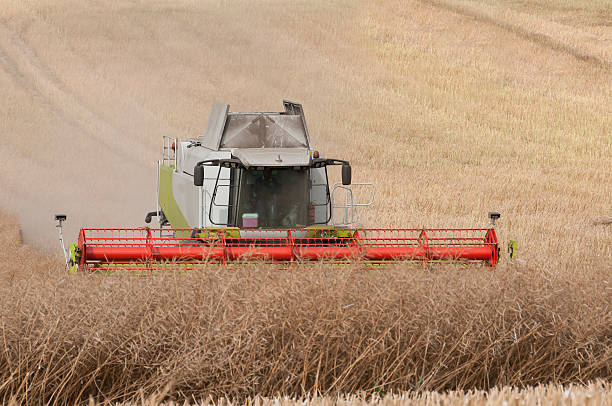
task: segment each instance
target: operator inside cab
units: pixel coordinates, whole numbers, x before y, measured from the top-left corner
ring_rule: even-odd
[[[243,176],[243,190],[239,212],[241,218],[244,213],[257,213],[258,227],[269,228],[288,228],[306,226],[307,208],[309,203],[308,182],[308,172],[304,170],[295,170],[286,168],[274,169],[268,167],[261,170],[245,170],[247,176]]]

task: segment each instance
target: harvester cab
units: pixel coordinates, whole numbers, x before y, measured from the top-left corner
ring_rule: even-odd
[[[205,135],[184,141],[165,136],[162,158],[159,163],[158,192],[158,209],[148,214],[144,220],[148,223],[156,215],[160,225],[175,228],[197,228],[201,229],[227,227],[238,229],[280,229],[333,226],[343,228],[354,228],[358,219],[358,208],[373,204],[375,190],[371,183],[352,184],[350,163],[344,160],[324,158],[312,147],[301,104],[284,101],[284,112],[229,112],[229,105],[214,102]],[[342,181],[329,186],[328,166],[341,166]],[[356,202],[352,187],[369,188],[368,201]]]
[[[156,217],[158,228],[82,228],[77,242],[64,251],[67,265],[72,270],[126,271],[148,272],[169,266],[187,269],[198,263],[256,260],[271,261],[288,261],[327,260],[343,262],[357,260],[378,263],[393,261],[420,260],[425,262],[454,260],[484,262],[494,267],[500,258],[495,226],[499,213],[490,213],[491,225],[487,228],[425,228],[401,229],[361,228],[359,224],[359,208],[373,205],[375,190],[371,183],[353,182],[351,165],[345,160],[324,157],[312,147],[301,104],[284,101],[284,112],[230,112],[228,104],[214,103],[204,135],[186,140],[164,137],[161,158],[158,162],[157,208],[145,216],[145,223],[151,223]],[[331,183],[327,170],[332,167],[341,167],[341,181]],[[61,225],[66,216],[57,216],[62,245]]]

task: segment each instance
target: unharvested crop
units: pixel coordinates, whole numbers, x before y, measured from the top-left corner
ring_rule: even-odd
[[[3,284],[1,317],[0,400],[71,402],[91,396],[103,400],[129,399],[171,385],[173,397],[212,395],[240,399],[257,396],[327,394],[365,392],[488,388],[504,385],[528,386],[544,382],[580,382],[612,376],[612,316],[610,305],[609,271],[591,269],[577,278],[565,273],[541,272],[516,264],[501,265],[498,269],[442,267],[427,270],[404,263],[384,270],[369,270],[360,265],[339,268],[323,264],[283,270],[261,264],[230,270],[211,266],[195,274],[166,274],[149,278],[93,275],[72,276],[59,272],[40,273]]]

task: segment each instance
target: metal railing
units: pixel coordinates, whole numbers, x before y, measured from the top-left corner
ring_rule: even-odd
[[[176,169],[176,163],[177,165],[176,159],[177,155],[176,154],[176,149],[178,145],[179,140],[176,138],[167,136],[163,136],[162,156],[161,163],[166,166],[170,167],[174,166]]]
[[[344,185],[341,183],[335,183],[332,188],[331,197],[332,222],[335,226],[352,228],[359,223],[359,207],[368,207],[373,204],[375,196],[375,187],[373,183],[367,182],[356,182],[349,185]],[[366,202],[356,203],[353,191],[353,186],[364,187],[369,188],[369,198]],[[336,199],[336,193],[341,190],[344,191],[344,202],[340,203],[338,199]],[[342,210],[342,220],[338,222],[335,216],[335,209],[339,209]]]

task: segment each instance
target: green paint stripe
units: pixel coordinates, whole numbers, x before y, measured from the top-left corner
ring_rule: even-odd
[[[172,167],[161,165],[160,170],[159,202],[163,212],[173,228],[189,228],[190,226],[187,221],[173,195],[173,185],[172,181],[174,172]]]

